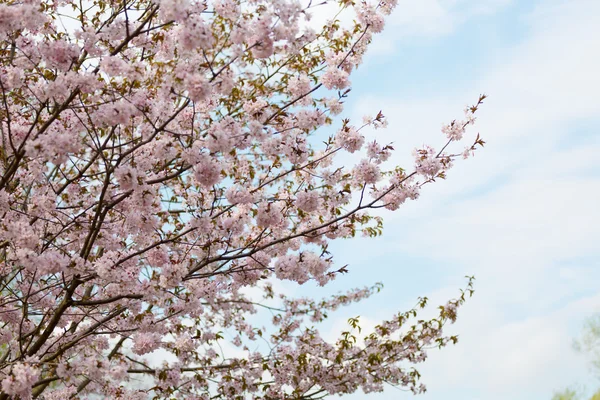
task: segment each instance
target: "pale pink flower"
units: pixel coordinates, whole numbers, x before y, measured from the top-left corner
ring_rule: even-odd
[[[348,152],[353,153],[361,149],[364,143],[364,136],[360,134],[356,128],[352,126],[346,126],[341,129],[337,134],[335,139],[336,141],[336,145],[341,147],[348,151]]]
[[[341,90],[347,88],[350,84],[349,76],[348,72],[336,67],[330,66],[326,71],[320,78],[320,82],[328,89],[336,89]]]
[[[1,384],[3,392],[9,395],[17,396],[23,399],[30,399],[33,384],[36,383],[39,378],[40,373],[38,369],[27,363],[16,363],[12,368],[10,374],[2,380]]]
[[[296,206],[306,212],[310,212],[315,211],[319,207],[320,203],[319,193],[315,191],[300,191],[296,196]]]
[[[363,159],[357,164],[353,170],[353,174],[356,180],[360,184],[373,184],[380,180],[381,175],[379,167],[365,159]]]
[[[222,169],[221,163],[215,158],[208,155],[204,154],[199,161],[194,167],[194,176],[197,182],[198,182],[203,186],[209,188],[221,181],[222,177],[221,173]]]
[[[133,344],[132,351],[136,354],[141,355],[149,353],[159,348],[161,340],[161,335],[157,333],[147,333],[141,332],[135,334],[133,337],[134,346]]]

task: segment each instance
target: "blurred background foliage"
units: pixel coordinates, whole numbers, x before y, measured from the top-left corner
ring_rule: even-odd
[[[594,374],[600,379],[600,312],[585,321],[581,335],[578,339],[574,340],[573,347],[578,351],[584,354],[589,360],[591,368]],[[600,388],[590,397],[586,396],[585,390],[571,387],[555,393],[551,400],[600,400]]]

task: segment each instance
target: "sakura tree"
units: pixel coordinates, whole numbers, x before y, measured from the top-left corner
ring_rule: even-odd
[[[309,22],[311,13],[322,12],[322,4],[292,0],[4,0],[0,5],[0,360],[1,399],[117,398],[122,399],[315,399],[334,394],[381,391],[386,383],[418,392],[425,390],[413,365],[425,360],[429,348],[442,347],[457,338],[443,334],[443,325],[454,320],[471,287],[440,308],[439,315],[430,320],[413,320],[427,299],[420,299],[415,309],[397,314],[362,336],[355,318],[337,341],[325,341],[317,327],[333,311],[374,294],[381,286],[356,289],[326,299],[292,298],[274,291],[278,280],[326,285],[347,269],[336,267],[327,246],[333,239],[381,235],[382,221],[373,209],[397,210],[406,200],[417,198],[422,187],[444,176],[456,158],[466,158],[484,142],[478,136],[459,149],[452,149],[463,137],[485,95],[465,111],[466,116],[443,127],[438,150],[428,146],[414,150],[415,164],[406,169],[388,166],[392,146],[365,141],[363,128],[385,128],[386,120],[382,113],[359,124],[335,119],[350,91],[350,73],[359,65],[374,35],[382,30],[397,1],[362,2],[340,1],[338,7],[356,15],[348,27],[334,18],[320,29]],[[353,152],[354,165],[340,165],[335,156]],[[256,317],[264,309],[270,319]]]

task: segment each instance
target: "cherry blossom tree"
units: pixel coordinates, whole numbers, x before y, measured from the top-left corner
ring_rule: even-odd
[[[415,308],[382,321],[371,333],[361,333],[358,319],[352,319],[337,341],[325,341],[317,327],[332,311],[375,294],[381,286],[354,289],[322,300],[289,297],[275,291],[277,281],[326,285],[348,269],[336,267],[327,246],[332,240],[362,235],[380,236],[383,222],[374,209],[397,210],[405,201],[417,199],[423,186],[443,178],[455,159],[469,157],[483,142],[478,136],[456,150],[485,95],[465,111],[465,117],[444,125],[438,146],[415,149],[415,164],[405,169],[386,165],[393,146],[364,140],[364,129],[386,127],[383,113],[358,124],[336,120],[350,91],[350,73],[359,65],[373,36],[382,30],[397,1],[361,2],[341,1],[338,8],[355,14],[355,21],[346,26],[334,18],[320,29],[311,26],[310,15],[323,9],[322,4],[292,0],[8,0],[0,3],[0,360],[0,399],[118,398],[123,399],[315,399],[334,394],[381,391],[388,384],[418,392],[425,390],[413,365],[426,359],[428,349],[457,341],[442,331],[471,291],[471,280],[459,297],[442,306],[434,319],[417,320],[417,312],[428,300],[421,298]],[[353,165],[340,165],[335,156],[352,152]],[[262,309],[269,319],[256,318]]]

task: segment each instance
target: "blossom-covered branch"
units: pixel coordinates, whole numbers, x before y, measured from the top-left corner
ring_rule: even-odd
[[[381,287],[354,289],[321,301],[277,295],[270,283],[278,280],[325,285],[349,269],[336,267],[328,246],[332,240],[382,233],[382,220],[370,211],[384,207],[394,211],[408,199],[417,199],[423,186],[445,177],[455,159],[469,156],[484,143],[479,136],[461,152],[449,153],[454,144],[462,140],[485,96],[467,109],[465,119],[444,125],[445,143],[438,152],[428,146],[415,150],[414,166],[385,169],[394,147],[376,142],[365,143],[363,128],[383,128],[388,124],[382,112],[358,126],[337,119],[350,92],[350,77],[397,1],[356,2],[344,0],[336,4],[357,17],[348,27],[333,19],[315,32],[309,15],[321,5],[290,0],[122,0],[9,0],[0,7],[0,398],[83,398],[95,395],[106,398],[265,399],[312,399],[334,394],[381,391],[386,383],[420,392],[419,373],[408,366],[425,360],[427,349],[457,340],[443,334],[443,325],[456,319],[456,311],[472,288],[440,308],[437,318],[405,325],[427,301],[382,323],[359,341],[359,319],[333,343],[325,340],[315,326],[338,308],[374,295]],[[353,164],[340,166],[337,157],[345,152],[358,156]],[[173,355],[177,361],[156,365],[156,356]],[[264,325],[251,316],[260,310],[269,313]],[[336,134],[324,138],[322,127],[335,125]],[[229,334],[228,351],[221,350]]]

